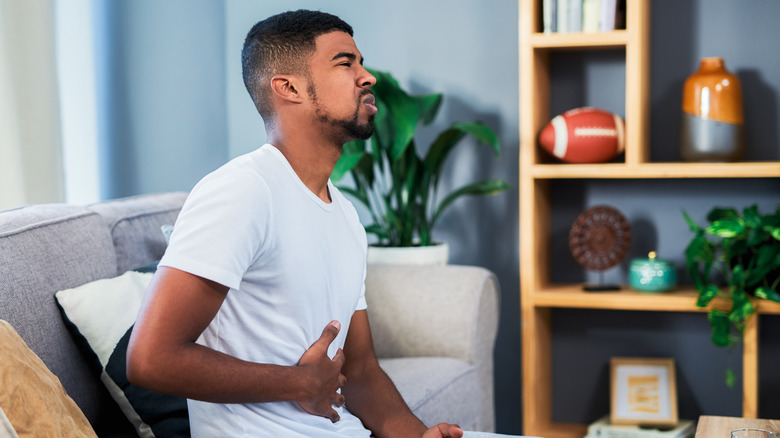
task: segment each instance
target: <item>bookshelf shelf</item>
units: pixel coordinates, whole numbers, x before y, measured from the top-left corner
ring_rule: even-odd
[[[565,179],[569,178],[588,179],[661,179],[694,178],[769,178],[780,177],[780,162],[707,163],[676,163],[647,163],[634,165],[623,163],[591,164],[536,164],[531,167],[532,177],[540,179]]]
[[[616,30],[611,32],[577,33],[535,33],[530,37],[529,42],[532,47],[536,49],[584,49],[591,50],[615,48],[625,48],[628,41],[628,33],[624,30]]]
[[[679,287],[672,291],[663,293],[645,293],[634,291],[624,285],[620,291],[598,292],[586,292],[582,290],[582,284],[556,284],[537,289],[533,298],[535,307],[619,310],[660,311],[675,312],[705,312],[713,308],[724,310],[728,309],[730,305],[726,299],[715,298],[708,308],[700,308],[695,305],[698,295],[693,287]],[[758,305],[758,313],[763,314],[780,314],[780,304],[766,301],[761,301]]]

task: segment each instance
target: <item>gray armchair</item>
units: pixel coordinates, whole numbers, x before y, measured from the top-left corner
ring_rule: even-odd
[[[366,280],[368,311],[376,351],[382,367],[394,382],[411,409],[428,427],[440,422],[457,423],[467,430],[494,431],[495,425],[494,404],[493,352],[497,332],[499,312],[499,284],[494,274],[484,268],[464,266],[369,265]]]

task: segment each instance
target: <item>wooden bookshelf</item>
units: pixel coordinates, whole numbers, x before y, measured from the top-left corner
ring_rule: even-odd
[[[583,437],[586,433],[587,425],[555,423],[552,418],[551,331],[552,309],[559,308],[675,312],[703,312],[707,310],[695,306],[697,293],[692,287],[680,287],[669,293],[652,294],[636,292],[626,287],[616,292],[583,292],[581,284],[551,284],[550,276],[551,181],[559,179],[609,179],[764,178],[780,178],[780,162],[701,163],[651,162],[649,154],[649,48],[650,0],[627,0],[626,29],[605,33],[576,33],[558,34],[541,32],[541,0],[519,0],[520,169],[519,184],[520,230],[520,261],[523,419],[524,435],[548,437]],[[625,107],[626,137],[625,154],[610,164],[568,164],[552,163],[540,153],[536,140],[538,132],[550,119],[550,53],[557,51],[610,50],[625,50],[626,74]],[[780,314],[780,304],[760,301],[757,315],[748,320],[743,339],[743,417],[756,418],[758,410],[758,321],[761,314]],[[711,306],[724,309],[729,305],[726,300],[714,299]]]
[[[634,291],[624,285],[620,291],[594,292],[583,291],[582,284],[561,284],[543,287],[535,291],[533,298],[535,307],[622,310],[660,311],[675,312],[706,312],[713,308],[724,310],[730,310],[730,301],[719,298],[714,299],[708,308],[697,307],[696,302],[698,294],[693,287],[679,287],[672,291],[661,293],[646,293]],[[757,309],[760,314],[780,314],[780,304],[763,300],[756,302]]]
[[[537,164],[530,167],[531,177],[538,179],[639,179],[724,178],[774,178],[780,174],[780,163],[776,162],[709,163],[676,163],[645,163],[634,165],[622,163],[594,164]]]

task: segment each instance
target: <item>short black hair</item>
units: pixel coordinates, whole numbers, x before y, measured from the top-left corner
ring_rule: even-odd
[[[273,116],[273,108],[270,95],[270,78],[276,74],[302,74],[308,76],[307,59],[315,50],[315,39],[320,35],[334,31],[343,31],[353,37],[353,30],[351,26],[336,16],[328,13],[301,9],[277,14],[255,24],[247,34],[242,51],[242,73],[244,83],[258,111],[267,123]]]

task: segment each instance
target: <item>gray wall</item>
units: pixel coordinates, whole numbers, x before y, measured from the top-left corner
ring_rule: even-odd
[[[202,175],[231,158],[260,146],[265,140],[262,123],[245,92],[240,76],[240,49],[245,34],[256,21],[279,11],[301,8],[322,9],[339,15],[355,27],[355,37],[368,66],[389,71],[414,92],[444,92],[446,102],[437,122],[420,134],[422,146],[451,121],[481,119],[494,128],[503,142],[500,160],[472,145],[461,146],[449,164],[443,189],[481,178],[498,177],[516,184],[518,173],[518,115],[517,1],[511,0],[412,1],[372,2],[349,0],[326,2],[312,0],[274,1],[116,1],[94,0],[104,11],[101,19],[108,62],[102,65],[102,112],[101,144],[104,150],[106,197],[169,190],[187,190]],[[654,0],[652,23],[651,114],[652,158],[657,161],[678,161],[677,140],[679,125],[680,88],[702,56],[722,56],[743,81],[749,159],[780,159],[777,100],[780,87],[780,60],[774,55],[780,38],[773,19],[780,15],[780,3],[775,0]],[[711,346],[706,318],[699,314],[559,310],[554,312],[554,411],[556,421],[591,421],[608,412],[607,362],[610,356],[669,356],[677,358],[681,417],[694,418],[701,414],[740,415],[740,388],[729,390],[722,385],[722,372],[729,363],[740,371],[740,351],[727,352]],[[553,277],[558,280],[591,279],[570,259],[565,238],[572,220],[587,206],[603,202],[617,206],[634,226],[634,242],[629,259],[653,249],[682,267],[682,250],[690,237],[679,211],[684,208],[700,221],[711,206],[759,204],[764,212],[774,208],[780,199],[778,180],[678,180],[660,181],[556,181],[553,188]],[[502,309],[496,357],[496,390],[498,430],[518,434],[521,430],[517,190],[490,198],[461,200],[442,220],[436,235],[452,245],[451,263],[481,265],[498,273],[502,289]],[[588,103],[623,113],[623,52],[593,52],[585,54],[562,53],[553,57],[553,113]],[[780,379],[770,376],[778,363],[778,317],[764,317],[762,327],[761,416],[780,418],[780,408],[772,395],[780,388]],[[625,264],[606,273],[611,282],[625,279]]]
[[[224,7],[222,1],[152,0],[117,1],[113,0],[93,0],[95,28],[98,100],[98,141],[101,154],[100,161],[101,198],[105,199],[142,193],[190,189],[204,175],[227,160],[227,138],[224,52],[225,48]]]

